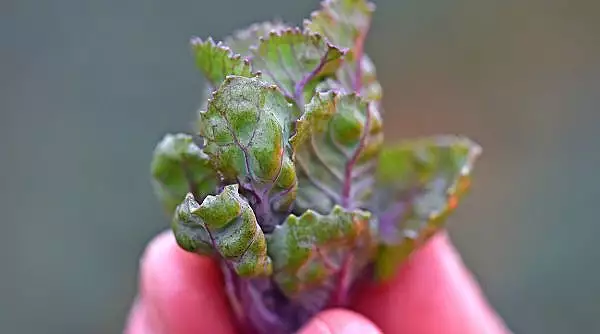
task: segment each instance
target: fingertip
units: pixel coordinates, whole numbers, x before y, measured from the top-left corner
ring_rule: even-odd
[[[124,334],[142,334],[147,332],[145,329],[147,320],[146,319],[146,314],[145,310],[139,300],[136,300],[132,307],[125,326]]]
[[[298,332],[301,334],[378,334],[382,333],[375,325],[363,316],[351,311],[340,309],[332,309],[320,313],[316,316]]]
[[[212,259],[187,252],[181,249],[177,244],[171,232],[164,232],[153,239],[149,244],[142,257],[140,267],[140,292],[147,313],[151,311],[153,319],[163,325],[167,333],[193,333],[208,332],[218,334],[227,334],[234,333],[233,323],[224,291],[220,269]]]
[[[354,309],[365,315],[388,333],[404,332],[418,334],[438,333],[443,332],[449,334],[508,333],[499,317],[492,311],[475,280],[465,266],[445,233],[440,233],[434,237],[411,257],[399,270],[395,278],[384,284],[364,286],[358,294]]]

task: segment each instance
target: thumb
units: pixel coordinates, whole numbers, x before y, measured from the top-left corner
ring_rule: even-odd
[[[320,313],[316,316],[297,333],[300,334],[381,334],[382,332],[371,322],[364,317],[354,312],[341,309],[331,309]]]

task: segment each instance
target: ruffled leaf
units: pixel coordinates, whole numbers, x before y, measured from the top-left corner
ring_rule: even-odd
[[[255,23],[244,29],[235,32],[224,40],[224,43],[230,47],[234,52],[246,56],[250,56],[250,49],[257,46],[262,38],[268,37],[270,33],[277,33],[289,28],[286,25],[279,21],[275,21],[271,22],[267,21],[268,22]]]
[[[382,96],[382,89],[376,78],[375,68],[371,60],[364,53],[364,42],[369,29],[372,15],[375,9],[374,4],[364,0],[327,0],[322,3],[321,9],[312,13],[310,20],[305,20],[304,25],[307,30],[321,34],[327,38],[332,44],[349,50],[345,58],[345,62],[337,74],[338,82],[327,81],[328,88],[338,89],[342,88],[348,92],[357,92],[366,99],[373,101],[380,100]]]
[[[192,192],[197,199],[202,200],[208,195],[217,192],[218,178],[210,163],[209,158],[194,142],[192,136],[185,134],[167,134],[155,148],[151,165],[151,172],[154,188],[166,212],[171,215],[188,192]]]
[[[210,157],[213,164],[222,175],[226,182],[239,183],[247,194],[263,228],[277,224],[277,217],[273,216],[273,212],[287,214],[295,199],[297,183],[291,152],[288,142],[293,120],[296,116],[293,108],[276,86],[270,85],[256,78],[247,78],[236,76],[226,77],[223,84],[214,94],[208,105],[208,111],[200,113],[200,134],[205,138],[206,144],[205,151]]]
[[[310,209],[323,213],[328,213],[335,204],[351,209],[367,207],[374,184],[374,173],[378,155],[383,140],[382,125],[380,117],[376,110],[355,94],[341,94],[334,92],[316,94],[310,104],[306,105],[304,114],[298,122],[296,134],[290,139],[295,152],[296,170],[299,184],[295,211],[300,212]]]
[[[233,54],[238,54],[245,58],[237,60],[235,61],[241,61],[245,64],[248,63],[248,58],[250,55],[250,48],[259,44],[260,38],[268,36],[270,32],[277,32],[287,28],[287,26],[277,20],[273,22],[265,22],[253,24],[245,29],[234,32],[231,36],[225,38],[223,43],[220,43],[213,47],[215,49],[219,48],[222,50],[215,53],[227,53],[227,48],[229,48]],[[208,86],[202,95],[199,110],[206,110],[207,106],[207,102],[214,89],[218,87],[218,84],[213,84]],[[191,40],[197,43],[209,43],[207,42],[202,42],[197,38]],[[206,59],[207,51],[206,49],[203,54]],[[236,55],[229,54],[232,58],[234,57],[238,59]],[[227,73],[227,75],[235,75],[235,73]],[[242,76],[248,77],[248,75],[242,74],[238,74]],[[219,85],[223,80],[222,79],[218,80]]]
[[[265,237],[250,206],[238,193],[238,185],[230,185],[225,187],[219,195],[206,197],[202,204],[198,204],[191,193],[187,195],[182,204],[178,206],[173,221],[172,226],[178,245],[188,251],[206,255],[217,254],[225,260],[240,277],[266,276],[272,274],[272,263],[267,254]]]
[[[322,215],[314,211],[309,210],[299,217],[291,215],[267,237],[268,251],[273,261],[274,271],[274,278],[282,292],[289,298],[302,301],[302,299],[312,295],[315,291],[324,290],[325,302],[335,304],[346,297],[349,286],[357,274],[366,264],[373,249],[371,218],[371,213],[359,210],[351,211],[335,206],[329,215]]]
[[[253,70],[262,72],[264,79],[278,86],[286,95],[290,99],[295,100],[299,108],[303,106],[305,97],[311,97],[317,84],[322,81],[334,75],[342,63],[343,51],[325,41],[319,34],[305,33],[298,29],[287,29],[282,31],[269,33],[268,37],[262,38],[258,46],[251,49],[252,55],[252,66]]]
[[[356,76],[352,67],[343,66],[336,74],[337,80],[330,79],[318,84],[316,90],[322,92],[332,90],[343,92],[355,91],[368,101],[377,102],[379,103],[383,96],[382,88],[377,79],[375,66],[370,58],[364,53],[361,62],[361,83],[362,87],[357,88],[353,87],[353,81]]]
[[[304,22],[305,28],[313,32],[317,32],[322,34],[334,44],[351,50],[349,54],[351,60],[355,60],[355,56],[362,51],[360,49],[369,29],[372,15],[375,9],[374,4],[364,0],[324,0],[321,5],[321,9],[312,13],[310,19]]]
[[[204,41],[199,38],[192,38],[191,43],[195,58],[197,67],[201,70],[212,87],[218,87],[228,75],[234,75],[248,77],[252,77],[256,75],[251,72],[250,62],[246,59],[242,58],[239,54],[234,54],[231,49],[220,42],[215,44],[211,37]]]
[[[470,175],[473,165],[481,150],[477,144],[467,138],[451,136],[436,137],[405,141],[396,146],[383,150],[379,162],[377,177],[377,191],[373,207],[379,218],[379,235],[382,242],[376,264],[376,273],[379,279],[386,279],[394,274],[399,264],[430,237],[442,228],[447,217],[457,206],[459,200],[467,190],[470,184]]]

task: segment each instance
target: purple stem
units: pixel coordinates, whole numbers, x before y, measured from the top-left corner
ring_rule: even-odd
[[[247,279],[240,279],[239,284],[240,298],[246,312],[246,318],[252,323],[254,331],[261,333],[266,333],[277,334],[284,333],[286,326],[281,321],[277,314],[267,308],[268,307],[264,304],[263,295],[264,290],[254,285],[253,282]]]
[[[245,331],[246,328],[251,328],[243,307],[238,297],[240,292],[239,291],[239,286],[238,282],[239,278],[231,270],[228,264],[224,261],[220,261],[221,263],[221,268],[223,273],[225,286],[225,291],[228,298],[229,302],[237,321],[236,326],[237,330],[241,333]]]
[[[348,303],[348,292],[350,287],[351,279],[351,270],[353,259],[352,252],[347,254],[342,264],[341,270],[337,273],[337,281],[336,288],[332,295],[330,302],[330,307],[346,307]]]

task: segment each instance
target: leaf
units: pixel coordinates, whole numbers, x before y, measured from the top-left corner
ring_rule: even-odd
[[[151,165],[151,173],[153,180],[153,185],[156,193],[163,205],[166,212],[171,215],[177,206],[184,198],[187,193],[191,192],[200,200],[216,191],[218,182],[217,175],[210,164],[208,156],[194,142],[192,136],[185,134],[167,134],[155,148]]]
[[[221,50],[216,53],[223,53],[228,54],[227,50],[230,49],[233,54],[238,54],[245,58],[250,57],[250,47],[258,45],[260,38],[268,36],[269,32],[274,32],[282,30],[286,28],[284,24],[278,21],[266,22],[252,24],[252,25],[245,29],[234,32],[231,36],[225,38],[223,43],[219,43],[212,48]],[[215,88],[219,85],[214,83],[208,87],[203,91],[199,110],[206,110],[207,106],[207,101]],[[239,58],[244,64],[248,63],[247,59],[243,59]],[[204,50],[203,57],[206,57],[208,50]],[[202,43],[199,39],[196,38],[191,40]],[[224,79],[221,78],[216,81],[220,84]],[[239,74],[243,76],[250,77],[255,75],[245,75]],[[234,57],[229,52],[229,56]],[[233,75],[234,73],[226,73]],[[208,41],[203,43],[208,43]]]
[[[376,265],[376,275],[383,280],[394,274],[399,264],[430,237],[442,228],[448,215],[456,208],[459,200],[469,188],[471,171],[475,161],[481,151],[480,146],[467,138],[452,136],[442,136],[406,141],[396,146],[383,150],[379,162],[374,210],[379,216],[379,233],[382,243]]]
[[[321,9],[312,13],[310,19],[304,21],[305,28],[313,32],[317,32],[322,34],[333,43],[343,48],[351,49],[350,55],[357,55],[363,43],[370,25],[372,15],[375,9],[374,4],[364,0],[326,0],[321,3]]]
[[[328,213],[335,204],[351,209],[367,207],[374,184],[374,172],[383,137],[381,120],[377,111],[355,94],[341,94],[334,92],[318,93],[305,108],[305,113],[298,122],[296,134],[290,140],[295,152],[296,171],[299,183],[295,211],[300,212],[310,209],[323,213]]]
[[[246,56],[250,56],[250,49],[258,45],[261,38],[266,38],[270,33],[274,32],[276,33],[288,28],[285,24],[279,21],[275,21],[271,22],[267,21],[267,22],[256,23],[251,25],[245,29],[239,30],[235,32],[229,37],[225,38],[224,43],[227,45],[236,53]]]
[[[187,195],[182,204],[178,206],[173,220],[172,227],[178,244],[185,250],[205,255],[218,254],[229,263],[237,274],[242,277],[269,276],[272,271],[272,263],[266,252],[266,241],[263,233],[250,206],[238,193],[238,185],[227,185],[217,196],[207,196],[201,204],[197,203],[191,193]]]
[[[282,291],[288,298],[295,299],[308,295],[312,291],[324,288],[329,291],[333,299],[339,298],[338,294],[345,294],[353,277],[367,264],[368,259],[372,249],[371,213],[364,211],[348,211],[336,205],[328,215],[322,215],[314,211],[309,210],[299,217],[290,215],[282,225],[277,226],[267,240],[269,254],[273,261],[274,271],[274,279]]]
[[[196,60],[196,65],[204,74],[207,80],[212,87],[218,87],[228,75],[234,75],[248,77],[252,77],[256,75],[251,72],[250,62],[246,59],[242,58],[239,54],[235,54],[226,46],[220,42],[216,44],[210,37],[205,42],[196,37],[191,40],[192,47]]]
[[[369,29],[372,15],[375,9],[375,5],[365,0],[327,0],[322,2],[321,9],[312,13],[310,20],[305,20],[304,25],[306,30],[322,34],[333,44],[339,47],[348,49],[344,64],[337,73],[338,81],[346,92],[357,92],[366,99],[373,101],[380,100],[382,96],[382,89],[375,76],[375,68],[371,60],[364,53],[364,42]],[[334,86],[337,82],[328,82]]]
[[[328,43],[318,34],[304,33],[298,28],[269,33],[268,37],[262,38],[258,46],[251,48],[253,70],[262,72],[265,79],[279,87],[289,99],[296,101],[297,107],[303,107],[305,96],[312,97],[316,85],[325,79],[334,76],[336,72],[342,63],[343,51]]]
[[[360,79],[362,82],[361,96],[370,101],[380,101],[383,95],[382,88],[380,84],[377,80],[376,73],[376,69],[374,64],[370,58],[364,53],[361,59],[361,77]]]
[[[209,102],[207,111],[200,113],[200,134],[205,138],[206,144],[205,151],[210,157],[214,165],[227,182],[238,183],[249,193],[252,205],[260,219],[267,219],[271,221],[260,221],[262,227],[277,224],[275,217],[271,217],[272,211],[287,214],[294,201],[297,187],[297,181],[288,140],[295,115],[294,110],[277,87],[263,82],[257,78],[247,78],[236,76],[227,77]]]

